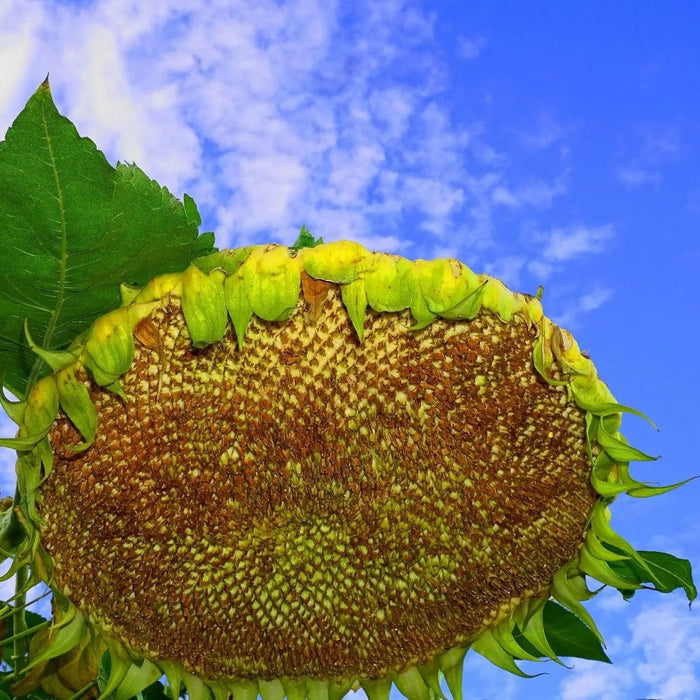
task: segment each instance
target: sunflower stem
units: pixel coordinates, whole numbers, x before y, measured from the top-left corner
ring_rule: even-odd
[[[17,571],[15,577],[15,602],[13,614],[13,645],[12,664],[15,674],[19,674],[26,665],[27,661],[28,645],[28,640],[27,636],[23,634],[27,629],[25,613],[26,593],[26,586],[29,574],[27,565],[23,565]]]
[[[12,642],[19,638],[25,638],[36,633],[41,629],[50,625],[52,621],[50,620],[46,620],[30,628],[29,627],[19,634],[15,635],[3,640],[3,644],[7,643]]]

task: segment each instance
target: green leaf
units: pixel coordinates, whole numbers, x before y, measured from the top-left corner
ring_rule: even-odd
[[[543,615],[545,634],[551,648],[558,657],[573,657],[611,663],[595,633],[579,618],[568,610],[550,599],[545,605]],[[516,628],[513,636],[518,644],[524,649],[534,655],[545,658],[524,636],[521,631]]]
[[[151,685],[139,694],[145,700],[169,700],[171,696],[166,690],[165,686],[159,681],[157,681]]]
[[[49,371],[30,349],[23,332],[25,318],[36,342],[45,350],[62,350],[96,318],[120,304],[119,283],[144,285],[153,275],[184,270],[194,258],[212,252],[213,234],[198,235],[199,214],[190,198],[185,206],[133,165],[111,166],[92,141],[80,137],[72,123],[59,114],[53,102],[48,83],[44,82],[30,99],[0,144],[0,295],[0,369],[6,368],[6,385],[16,396],[23,397],[30,377],[32,381]]]
[[[201,225],[202,221],[196,203],[192,197],[185,193],[183,197],[183,203],[188,220],[193,223],[198,227]]]
[[[0,561],[3,561],[8,554],[14,551],[24,539],[26,535],[26,531],[24,527],[21,523],[14,508],[12,506],[0,513]]]
[[[548,601],[545,606],[543,615],[545,632],[547,638],[553,650],[558,656],[571,657],[601,661],[611,663],[595,633],[579,618],[562,606],[553,601]]]
[[[323,237],[315,238],[308,230],[306,226],[302,226],[299,236],[293,245],[289,247],[292,250],[297,250],[310,247],[315,247],[323,243]]]
[[[109,679],[111,671],[111,656],[109,651],[105,651],[102,656],[99,663],[97,680],[100,691],[103,691]]]
[[[697,597],[697,589],[693,581],[692,568],[689,560],[679,558],[667,553],[651,551],[638,551],[639,556],[647,565],[651,571],[653,579],[641,564],[632,559],[610,562],[611,568],[622,578],[634,584],[652,583],[657,591],[667,593],[682,588],[685,592],[690,603]],[[620,591],[626,599],[630,599],[635,591],[619,588]]]

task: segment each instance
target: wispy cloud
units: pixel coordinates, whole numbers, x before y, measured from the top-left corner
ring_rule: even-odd
[[[215,228],[221,246],[267,240],[291,240],[303,222],[328,239],[351,236],[368,244],[381,243],[406,254],[425,254],[448,245],[477,251],[495,243],[494,216],[497,209],[546,208],[564,190],[563,184],[532,179],[516,186],[507,181],[504,158],[489,142],[483,123],[465,121],[448,109],[448,66],[435,44],[434,17],[409,0],[348,4],[307,0],[290,3],[214,0],[204,4],[189,0],[145,4],[130,0],[118,4],[101,0],[86,5],[30,4],[9,0],[3,5],[8,27],[0,42],[5,111],[0,112],[0,130],[50,67],[55,98],[83,133],[93,138],[111,159],[134,161],[177,194],[187,191],[200,203],[207,225]],[[472,60],[486,48],[483,37],[461,37],[461,57]],[[425,234],[419,239],[405,236],[406,228]]]
[[[628,669],[615,666],[611,667],[603,667],[599,662],[577,661],[571,678],[563,682],[561,696],[562,700],[618,700],[629,696],[629,691],[633,683],[634,678],[632,672]]]
[[[290,240],[300,224],[315,219],[317,233],[331,239],[341,234],[365,240],[399,241],[402,222],[409,215],[422,229],[438,235],[462,225],[481,226],[485,220],[480,193],[462,185],[469,175],[489,168],[494,151],[466,127],[456,128],[439,95],[445,91],[445,65],[433,49],[433,19],[410,2],[395,0],[383,3],[363,2],[353,7],[311,0],[280,4],[275,2],[166,2],[153,4],[96,2],[82,8],[63,5],[34,6],[31,14],[16,0],[4,4],[21,18],[3,46],[17,46],[5,90],[13,94],[36,84],[50,66],[55,96],[83,132],[90,135],[111,158],[137,161],[148,173],[178,193],[188,189],[209,216],[224,246],[271,238]],[[324,224],[313,213],[335,212]],[[465,172],[468,158],[477,171]],[[40,47],[42,51],[19,50],[24,46]]]
[[[531,274],[538,283],[557,279],[571,264],[580,264],[581,260],[589,256],[602,254],[608,250],[615,237],[615,230],[612,224],[589,226],[577,223],[543,232],[531,232],[528,238],[531,250],[537,250],[536,254],[524,262],[521,268]],[[598,285],[583,291],[567,281],[563,288],[559,286],[558,297],[568,300],[557,309],[550,307],[549,312],[560,325],[568,327],[576,326],[585,314],[597,310],[613,296],[613,290],[606,285]]]
[[[567,136],[572,130],[571,126],[565,124],[551,113],[547,111],[542,111],[526,126],[520,128],[519,133],[522,143],[529,148],[539,150],[549,148],[556,145],[561,148],[564,141]],[[565,146],[562,155],[566,155],[568,152]]]
[[[521,185],[513,187],[502,185],[495,187],[493,191],[493,203],[514,209],[518,209],[529,206],[536,208],[549,208],[552,204],[554,199],[566,193],[567,189],[566,184],[563,178],[557,178],[553,183],[540,180],[532,180]]]
[[[461,37],[458,42],[458,53],[460,57],[468,61],[473,60],[479,57],[487,46],[487,41],[482,37]]]
[[[682,141],[679,130],[672,126],[647,124],[636,128],[629,138],[621,164],[614,169],[614,175],[618,182],[628,189],[650,186],[657,186],[663,181],[663,168],[676,159],[681,150]]]
[[[555,229],[541,236],[544,241],[544,248],[542,256],[545,260],[558,263],[570,261],[581,256],[602,252],[606,245],[614,238],[614,227],[610,224],[595,226],[587,226],[578,224],[567,227]]]
[[[519,289],[521,285],[520,281],[521,273],[528,259],[523,255],[506,255],[498,258],[491,262],[486,264],[485,268],[485,272],[504,281],[511,289]]]
[[[0,133],[4,133],[4,128],[9,125],[9,121],[20,109],[26,96],[22,94],[26,77],[26,70],[31,61],[36,48],[36,31],[41,22],[42,11],[35,3],[5,2],[0,5],[0,67],[2,67],[2,80],[0,80]],[[8,30],[9,27],[15,27],[20,29]]]
[[[525,273],[545,281],[587,254],[605,252],[613,226],[559,225],[549,214],[569,195],[569,165],[558,158],[559,172],[544,177],[516,168],[513,153],[501,151],[489,130],[489,114],[466,119],[450,99],[451,68],[436,41],[436,18],[411,0],[348,3],[301,0],[291,3],[214,0],[204,4],[189,0],[153,3],[96,1],[88,4],[34,3],[6,0],[0,13],[12,18],[0,38],[0,73],[9,76],[0,88],[7,100],[0,102],[0,131],[50,68],[55,99],[82,132],[95,140],[111,160],[135,161],[178,195],[186,191],[197,199],[207,227],[215,230],[221,247],[273,240],[291,242],[302,223],[327,240],[354,237],[366,245],[412,256],[453,255],[500,275],[516,287]],[[517,146],[527,153],[556,146],[564,154],[569,127],[544,110],[529,120],[530,126],[515,134]],[[471,62],[488,48],[483,36],[461,36],[461,58]],[[514,217],[533,217],[527,224],[546,231],[533,242],[512,231]]]
[[[599,288],[581,297],[579,303],[579,308],[581,311],[588,312],[596,310],[610,299],[612,295],[611,289]]]
[[[681,136],[677,127],[670,125],[646,124],[638,129],[637,139],[639,143],[639,156],[647,162],[656,163],[675,157],[681,149]]]
[[[599,287],[582,295],[575,297],[566,305],[564,309],[555,315],[556,320],[559,325],[570,328],[576,326],[583,315],[595,311],[612,298],[613,294],[612,289]]]
[[[617,179],[621,184],[630,189],[648,185],[658,185],[661,180],[659,172],[653,170],[631,165],[620,167],[615,170],[615,175]]]

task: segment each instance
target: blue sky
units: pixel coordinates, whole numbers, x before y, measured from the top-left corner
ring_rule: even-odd
[[[627,420],[625,431],[632,442],[663,459],[635,468],[638,477],[668,483],[700,473],[695,457],[700,387],[695,361],[700,211],[700,44],[696,39],[700,8],[695,2],[461,2],[265,0],[51,2],[0,0],[0,135],[48,72],[58,107],[114,161],[134,161],[179,196],[186,191],[200,204],[205,228],[216,231],[219,247],[270,240],[291,243],[302,223],[327,240],[347,237],[409,257],[456,256],[475,269],[502,276],[511,287],[533,294],[542,283],[546,313],[575,333],[620,401],[646,411],[662,429],[657,433],[641,422]],[[598,700],[628,698],[692,699],[700,696],[700,622],[681,597],[640,594],[629,605],[604,592],[591,606],[604,632],[614,667],[577,662],[571,671],[547,664],[548,675],[530,681],[507,676],[471,654],[465,668],[465,698]],[[691,559],[700,572],[700,527],[695,512],[700,486],[696,483],[650,502],[619,498],[613,509],[615,526],[640,549],[663,549]],[[2,491],[11,489],[12,454],[1,451]]]

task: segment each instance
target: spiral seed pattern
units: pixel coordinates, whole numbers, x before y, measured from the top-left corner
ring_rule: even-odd
[[[375,677],[422,662],[494,625],[520,603],[544,591],[554,572],[577,553],[596,496],[590,486],[583,414],[559,387],[544,384],[532,366],[535,331],[516,319],[507,323],[487,311],[470,321],[436,321],[422,331],[410,331],[410,315],[367,313],[364,342],[359,344],[335,286],[311,319],[303,298],[289,321],[269,324],[253,318],[241,350],[231,329],[222,342],[194,351],[176,298],[144,322],[131,369],[121,378],[128,402],[93,384],[89,385],[99,418],[97,439],[85,453],[69,449],[83,440],[65,416],[60,415],[51,432],[56,464],[42,491],[43,545],[54,562],[56,583],[81,610],[137,654],[180,662],[186,670],[213,678]]]

